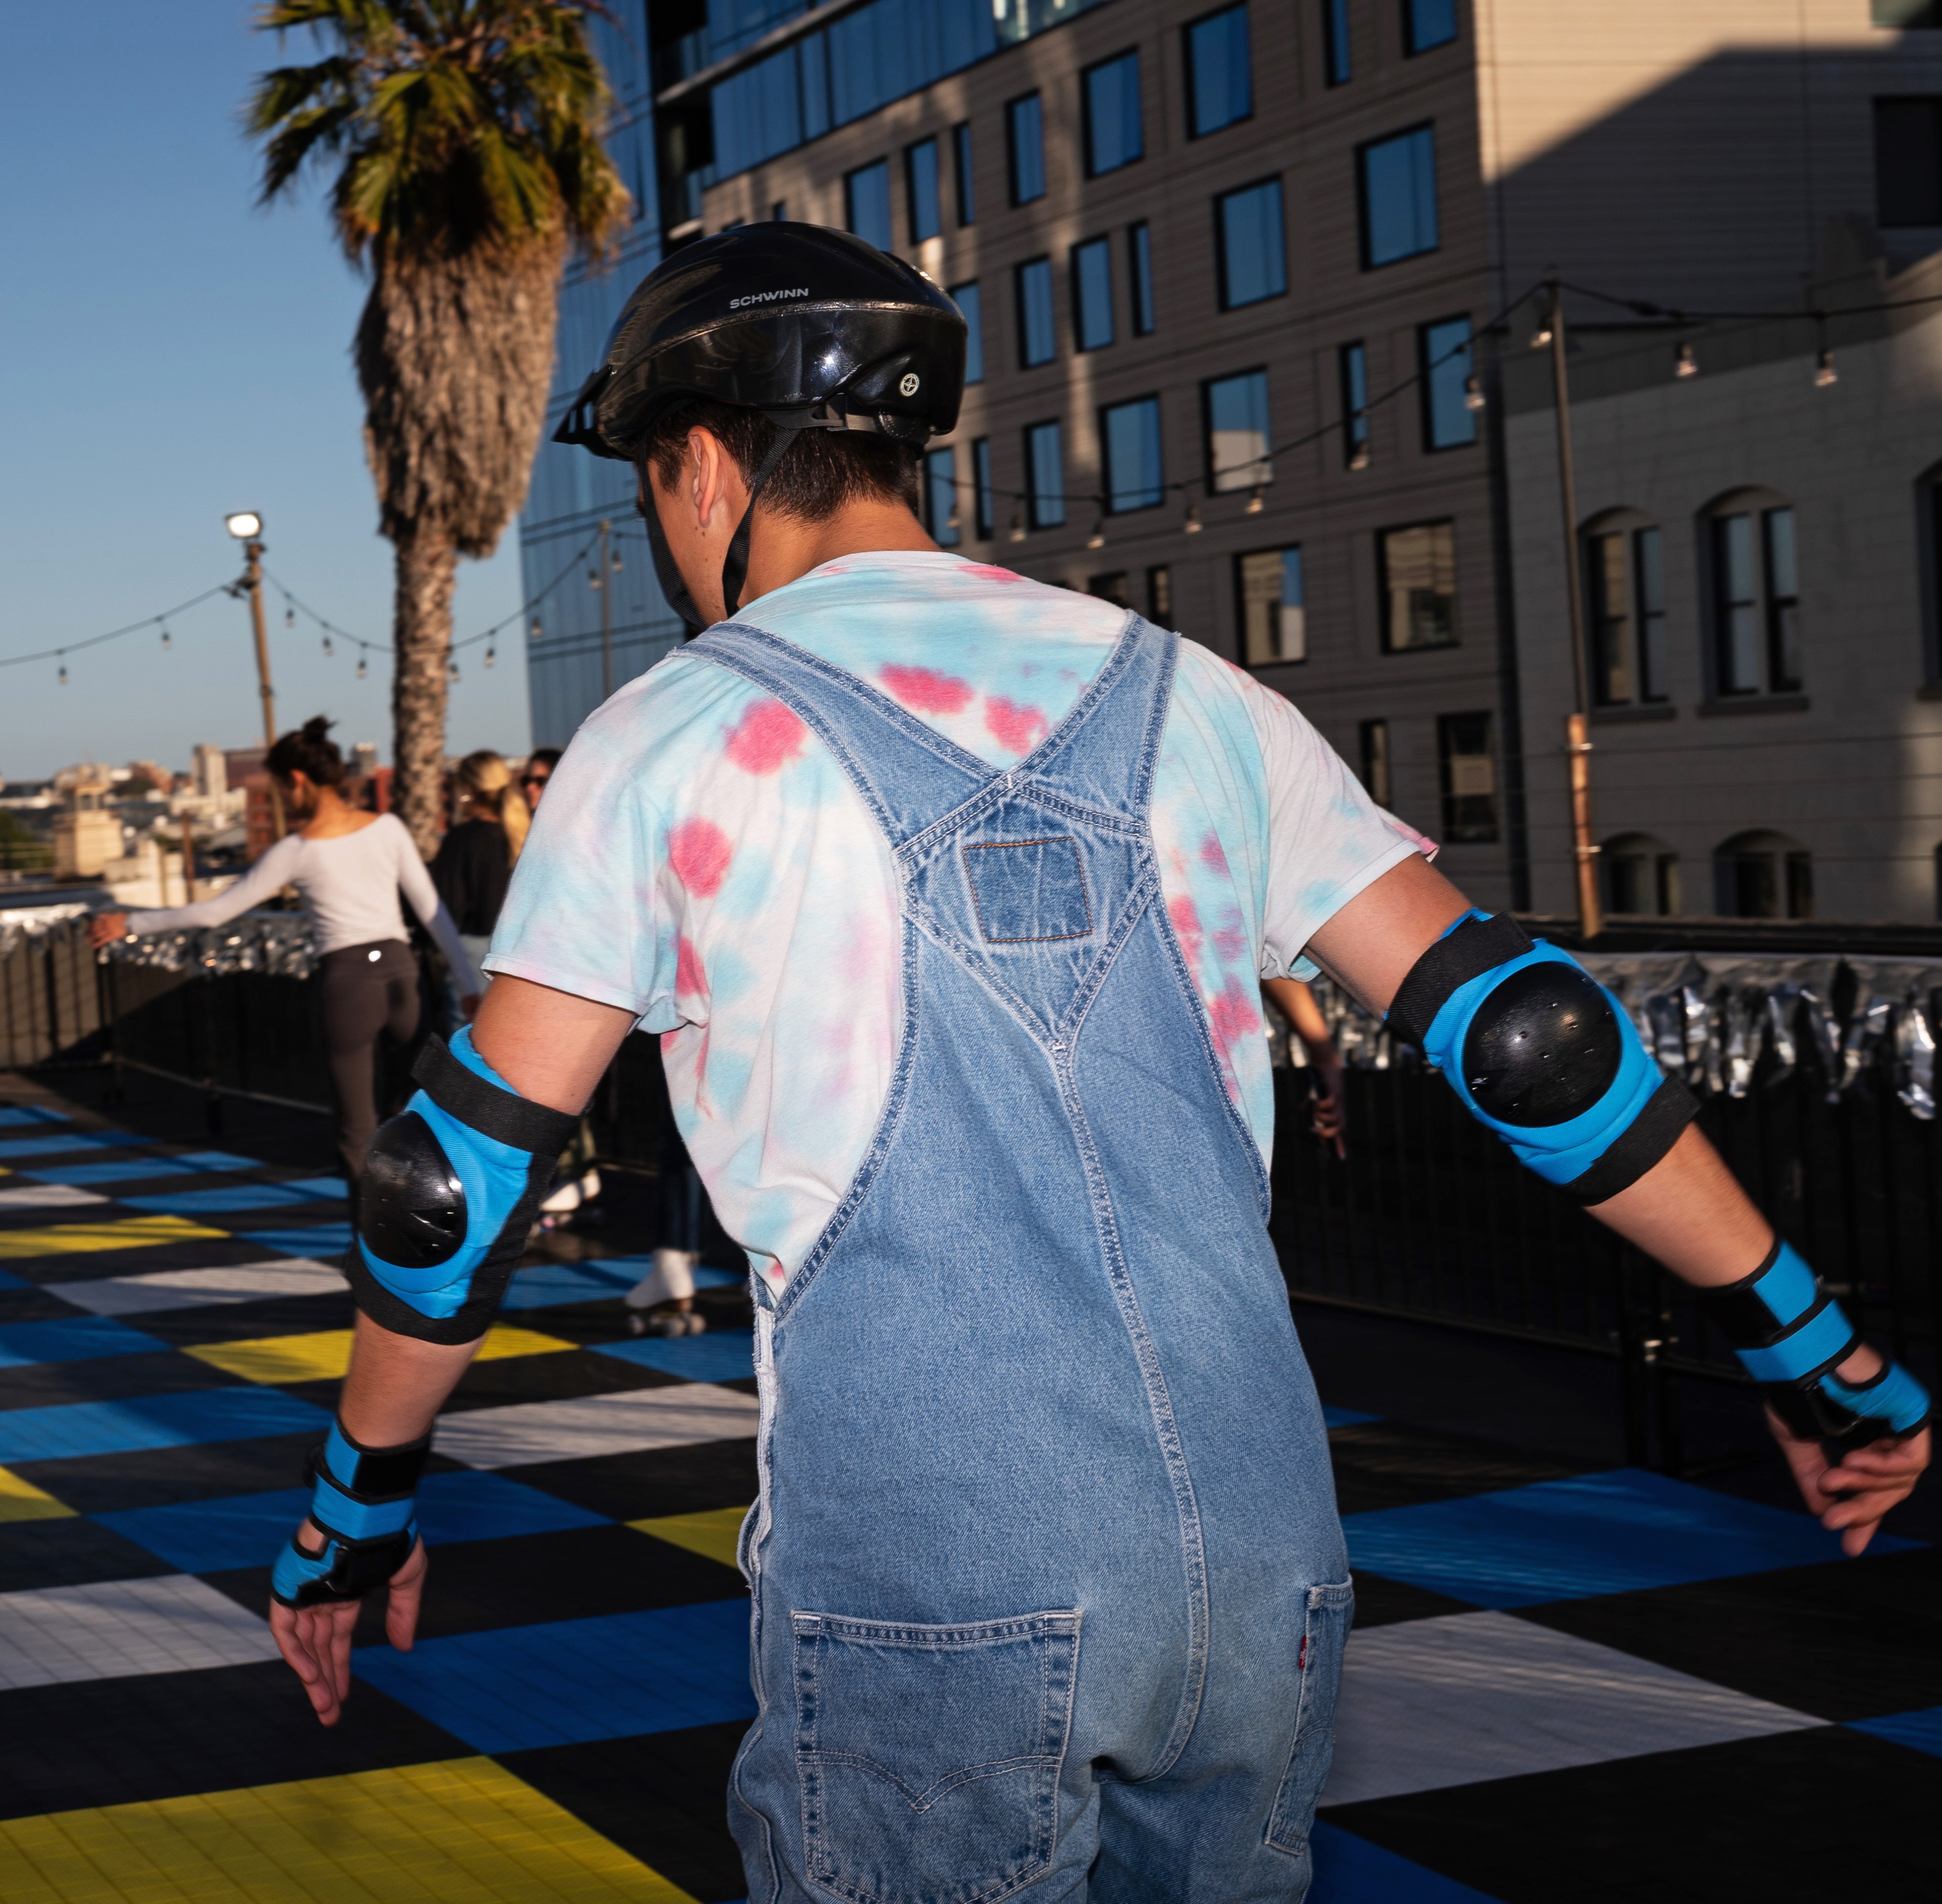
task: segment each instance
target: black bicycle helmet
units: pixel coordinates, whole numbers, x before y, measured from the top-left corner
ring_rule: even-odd
[[[915,445],[954,428],[961,400],[968,330],[957,306],[924,273],[850,234],[809,224],[780,221],[736,227],[682,249],[649,275],[631,295],[611,334],[602,363],[586,381],[553,437],[608,458],[633,461],[654,425],[679,406],[701,398],[758,410],[777,426],[776,440],[749,483],[750,506],[731,542],[722,575],[726,610],[734,612],[746,575],[749,522],[755,497],[788,447],[804,430],[865,428]],[[663,593],[692,628],[701,624],[650,508],[646,521]]]

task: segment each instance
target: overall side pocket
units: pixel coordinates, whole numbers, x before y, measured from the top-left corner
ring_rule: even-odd
[[[1354,1598],[1352,1580],[1337,1584],[1313,1586],[1307,1589],[1306,1614],[1297,1663],[1300,1684],[1294,1736],[1289,1764],[1278,1791],[1264,1836],[1268,1846],[1297,1856],[1306,1856],[1309,1827],[1333,1759],[1333,1726],[1345,1643],[1352,1623]]]
[[[805,1864],[811,1881],[856,1904],[995,1904],[1049,1867],[1057,1840],[1057,1793],[1073,1703],[1080,1617],[1077,1611],[1052,1611],[958,1626],[931,1626],[794,1613],[794,1673]]]

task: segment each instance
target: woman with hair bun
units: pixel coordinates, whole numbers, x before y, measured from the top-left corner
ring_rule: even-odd
[[[475,965],[486,956],[512,873],[531,823],[531,812],[522,791],[502,756],[488,749],[469,753],[460,762],[455,775],[453,820],[430,864],[430,876]]]
[[[382,1032],[403,1043],[416,1036],[419,1019],[418,972],[398,898],[400,888],[458,977],[467,1016],[476,1006],[483,983],[406,828],[394,815],[375,815],[351,806],[340,791],[346,772],[340,750],[329,739],[329,722],[320,716],[276,741],[265,762],[296,829],[268,848],[235,883],[214,898],[175,909],[96,915],[90,926],[93,944],[173,930],[217,927],[293,885],[314,920],[322,963],[323,1007],[329,1066],[338,1103],[338,1151],[354,1192],[377,1121],[375,1049]]]

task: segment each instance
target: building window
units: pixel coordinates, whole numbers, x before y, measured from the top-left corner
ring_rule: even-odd
[[[1812,854],[1801,843],[1785,835],[1764,829],[1737,834],[1715,850],[1714,860],[1716,909],[1723,917],[1809,918],[1814,915]]]
[[[1161,627],[1170,626],[1173,615],[1170,566],[1155,564],[1147,569],[1147,618]]]
[[[1239,622],[1245,664],[1250,667],[1305,661],[1306,655],[1301,554],[1299,546],[1239,555],[1235,560]]]
[[[771,207],[770,216],[773,222],[783,222],[787,219],[786,201],[779,200],[773,202]]]
[[[1073,315],[1076,348],[1081,352],[1101,348],[1115,342],[1110,239],[1103,237],[1074,246],[1071,256]]]
[[[1396,652],[1451,645],[1457,641],[1453,523],[1445,520],[1380,532],[1377,537],[1383,619],[1383,643],[1386,651]]]
[[[989,439],[982,437],[974,440],[971,445],[975,510],[975,532],[979,541],[988,541],[994,533],[994,503]]]
[[[1427,124],[1362,147],[1358,151],[1363,269],[1374,269],[1438,249],[1438,237],[1432,129]]]
[[[1584,574],[1594,701],[1603,707],[1665,701],[1668,697],[1662,538],[1656,526],[1628,526],[1623,517],[1602,519],[1584,538]]]
[[[964,316],[967,328],[965,381],[967,386],[983,382],[985,375],[982,346],[982,297],[979,281],[971,281],[951,288],[949,294]]]
[[[1055,420],[1028,426],[1025,433],[1028,504],[1031,526],[1036,529],[1061,526],[1065,521],[1061,425]]]
[[[1417,333],[1424,448],[1430,452],[1474,444],[1477,439],[1477,412],[1469,393],[1473,369],[1469,318],[1457,317],[1420,327]]]
[[[957,222],[961,228],[975,222],[976,209],[973,161],[972,130],[969,122],[962,122],[953,128],[955,198]]]
[[[1456,0],[1404,0],[1405,47],[1407,54],[1413,56],[1452,42],[1457,36]]]
[[[1678,855],[1667,843],[1649,835],[1634,832],[1621,835],[1602,844],[1599,856],[1604,910],[1613,914],[1668,916],[1679,914],[1683,909]]]
[[[1224,195],[1215,201],[1219,245],[1220,299],[1223,308],[1236,308],[1285,293],[1287,288],[1280,179],[1273,179]]]
[[[910,242],[915,245],[941,235],[942,222],[939,185],[939,156],[937,140],[933,136],[907,147],[905,156]]]
[[[1211,491],[1218,492],[1251,488],[1273,481],[1267,373],[1263,369],[1209,382],[1203,386],[1208,474]]]
[[[1495,770],[1492,747],[1492,714],[1486,711],[1440,716],[1437,722],[1442,800],[1443,838],[1448,843],[1487,843],[1496,841],[1499,833]]]
[[[1387,808],[1393,805],[1389,728],[1386,719],[1365,719],[1359,724],[1361,777],[1366,792],[1377,805]]]
[[[1131,290],[1132,327],[1135,335],[1150,335],[1156,328],[1153,299],[1150,228],[1145,222],[1138,222],[1129,227],[1128,242]]]
[[[1109,513],[1119,514],[1156,506],[1163,500],[1164,492],[1159,400],[1150,396],[1106,407],[1100,413]]]
[[[1130,51],[1086,69],[1081,77],[1087,176],[1101,176],[1139,160],[1144,154],[1138,54]]]
[[[1711,517],[1716,691],[1722,696],[1798,691],[1802,682],[1794,511],[1784,505],[1764,508],[1727,508]]]
[[[847,228],[881,250],[888,250],[892,244],[888,161],[882,160],[849,173],[844,180]]]
[[[1359,341],[1341,345],[1338,354],[1338,376],[1343,419],[1342,439],[1345,465],[1353,471],[1366,468],[1370,460],[1371,446],[1367,354],[1365,345]]]
[[[925,456],[927,526],[933,540],[943,547],[957,547],[961,541],[954,448],[946,447],[928,452]]]
[[[1332,88],[1348,83],[1352,75],[1348,0],[1320,0],[1325,69],[1327,84]]]
[[[1135,606],[1131,597],[1131,578],[1129,572],[1123,571],[1091,576],[1087,581],[1086,593],[1129,611]]]
[[[1035,93],[1010,102],[1006,109],[1011,197],[1013,205],[1022,205],[1045,196],[1046,187],[1040,96]]]
[[[1183,32],[1186,56],[1189,137],[1199,138],[1250,118],[1252,112],[1251,66],[1247,8],[1245,5],[1231,7],[1189,25]]]
[[[1873,105],[1878,225],[1885,228],[1942,226],[1942,97],[1902,96],[1876,99]]]
[[[1056,350],[1051,262],[1041,257],[1022,264],[1015,268],[1015,279],[1020,363],[1028,369],[1053,360]]]

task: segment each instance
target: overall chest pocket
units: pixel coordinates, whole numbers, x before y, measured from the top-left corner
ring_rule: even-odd
[[[856,1904],[996,1904],[1049,1867],[1056,1843],[1058,1788],[1073,1702],[1080,1614],[1057,1611],[960,1626],[913,1625],[800,1612],[793,1614],[798,1758],[807,1875],[819,1886]]]
[[[1068,836],[967,844],[961,850],[981,933],[988,943],[1037,943],[1088,937],[1094,924],[1089,895],[1077,842]]]

